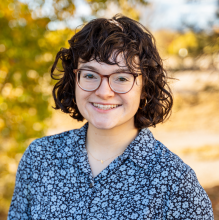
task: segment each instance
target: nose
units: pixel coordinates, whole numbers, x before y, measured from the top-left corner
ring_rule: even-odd
[[[96,95],[103,99],[107,99],[114,96],[115,95],[114,91],[110,88],[109,84],[108,79],[107,77],[103,77],[102,81],[98,89],[95,91],[95,95]]]

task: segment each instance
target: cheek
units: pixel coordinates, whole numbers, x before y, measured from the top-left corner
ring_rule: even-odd
[[[135,85],[133,89],[133,93],[129,94],[132,96],[128,98],[132,101],[128,101],[130,102],[130,105],[132,105],[132,110],[137,112],[138,108],[139,108],[141,95],[142,87],[140,83],[138,81],[136,85],[136,82]]]
[[[142,80],[137,80],[139,81],[136,81],[134,86],[133,89],[133,98],[135,103],[140,103],[140,101],[142,90]]]
[[[128,110],[133,111],[137,111],[138,108],[140,103],[140,98],[141,92],[139,91],[134,91],[134,90],[130,93],[126,95],[128,96],[123,96],[124,104],[127,106]]]
[[[91,92],[89,92],[83,91],[77,84],[75,92],[76,102],[76,103],[81,114],[85,117],[84,113],[85,114],[86,114],[88,105],[88,101],[91,94]]]
[[[88,96],[87,92],[83,91],[78,85],[76,87],[75,94],[77,102],[81,103],[81,101],[82,103],[84,99],[85,101],[87,94]]]
[[[79,95],[80,95],[83,90],[76,84],[76,94]]]
[[[83,113],[84,105],[84,100],[87,99],[83,96],[85,96],[84,91],[83,91],[77,86],[76,85],[75,95],[76,99],[76,103],[78,108],[81,113]]]
[[[80,98],[80,92],[78,87],[76,84],[75,94],[77,105],[78,105],[81,99]]]

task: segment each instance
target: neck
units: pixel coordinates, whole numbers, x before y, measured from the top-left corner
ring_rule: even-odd
[[[86,144],[89,151],[93,153],[97,158],[105,159],[115,155],[116,154],[122,153],[126,148],[135,138],[138,134],[138,129],[134,128],[134,123],[126,123],[111,129],[98,129],[95,127],[90,123],[89,123],[88,127]]]

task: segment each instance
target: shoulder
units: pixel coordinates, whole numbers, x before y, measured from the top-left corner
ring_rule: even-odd
[[[211,202],[207,194],[203,188],[200,184],[194,171],[190,166],[183,162],[181,158],[172,152],[166,147],[161,143],[158,140],[155,149],[155,154],[157,159],[154,168],[153,175],[159,173],[159,178],[161,185],[164,185],[168,187],[169,206],[172,207],[169,211],[170,216],[174,217],[178,217],[179,215],[184,214],[190,219],[195,219],[195,217],[201,217],[205,216],[207,220],[213,218]],[[174,211],[175,208],[178,211]]]
[[[75,129],[73,130],[67,131],[57,134],[49,136],[47,136],[34,140],[27,148],[23,155],[22,160],[28,160],[37,161],[41,160],[42,161],[46,159],[48,160],[56,158],[64,155],[65,154],[72,155],[74,152],[77,142],[80,138],[80,129]]]
[[[80,138],[79,134],[79,130],[81,129],[72,129],[74,130],[67,131],[57,134],[49,136],[47,136],[34,140],[30,145],[31,149],[35,151],[36,149],[37,151],[42,150],[53,151],[58,149],[59,148],[64,146],[64,144],[68,144],[73,143],[79,139]]]
[[[194,176],[196,175],[192,168],[188,165],[177,155],[171,151],[164,145],[161,142],[157,141],[156,142],[156,143],[154,151],[155,157],[154,156],[154,161],[159,170],[166,171],[168,171],[164,173],[169,173],[170,175],[170,170],[173,176],[173,173],[176,178],[180,178],[185,175],[190,173],[190,174]]]
[[[157,176],[160,182],[164,184],[167,184],[172,191],[172,192],[177,191],[179,187],[184,190],[184,191],[189,193],[191,190],[196,189],[196,190],[201,192],[203,189],[199,183],[196,174],[192,168],[187,164],[178,156],[174,153],[170,151],[167,147],[162,144],[161,142],[157,141],[155,147],[154,151],[154,155],[155,155],[152,161],[153,166],[151,168],[151,175],[153,176]]]

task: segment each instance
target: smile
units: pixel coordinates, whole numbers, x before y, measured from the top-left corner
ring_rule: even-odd
[[[119,107],[120,106],[122,105],[103,105],[95,103],[92,103],[93,106],[99,109],[106,110],[107,110]]]

